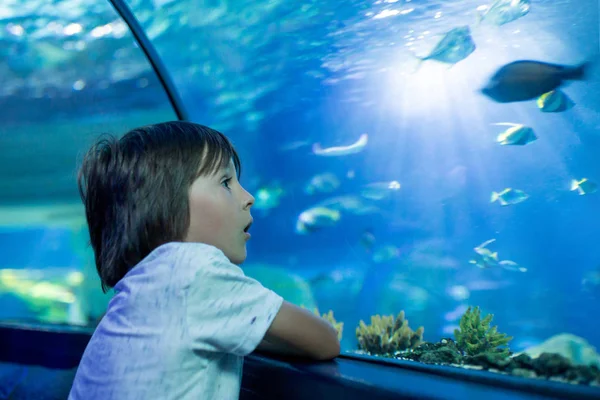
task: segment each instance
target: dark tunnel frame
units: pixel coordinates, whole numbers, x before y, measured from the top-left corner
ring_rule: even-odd
[[[488,400],[557,398],[562,399],[600,399],[600,388],[564,384],[560,383],[443,366],[357,355],[342,355],[332,362],[319,363],[271,357],[255,353],[245,357],[240,400],[290,399],[344,399],[348,400],[369,398],[369,400],[392,399],[447,399],[484,398]],[[43,366],[58,372],[76,368],[94,329],[39,324],[11,323],[3,320],[0,324],[0,363],[7,363],[3,367],[22,375],[20,379],[12,383],[17,387],[24,382],[28,366]],[[148,60],[166,93],[178,120],[189,120],[189,114],[167,69],[136,17],[124,0],[108,0],[130,29],[136,41]]]
[[[333,399],[356,400],[429,399],[463,400],[470,399],[505,400],[573,399],[580,400],[600,400],[600,387],[573,385],[545,380],[519,377],[484,371],[359,355],[343,355],[330,362],[317,362],[268,356],[255,352],[245,357],[240,395],[240,400],[272,400]],[[0,382],[0,398],[3,390],[30,398],[29,386],[37,383],[34,377],[37,373],[37,381],[56,382],[72,381],[74,372],[93,333],[94,328],[0,321],[0,371],[4,382]],[[48,399],[64,398],[66,388],[51,384],[47,389]],[[14,377],[11,382],[5,383],[7,376]],[[40,367],[47,369],[40,372]]]
[[[163,88],[166,93],[176,115],[179,120],[189,120],[189,115],[176,87],[167,69],[141,25],[130,8],[125,2],[125,0],[108,0],[129,28],[140,48],[146,57],[159,80]]]

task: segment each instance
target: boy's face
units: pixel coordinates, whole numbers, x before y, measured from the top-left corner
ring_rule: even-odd
[[[229,259],[233,264],[241,264],[246,258],[246,242],[250,237],[244,230],[252,220],[250,209],[254,202],[254,197],[245,190],[238,181],[236,171],[232,161],[226,168],[221,168],[216,174],[198,177],[193,183],[189,191],[190,225],[185,240],[187,242],[198,242],[212,245],[220,249]]]

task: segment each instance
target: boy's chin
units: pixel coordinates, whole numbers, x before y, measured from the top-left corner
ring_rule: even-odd
[[[244,251],[238,252],[230,257],[229,258],[232,263],[238,265],[242,264],[246,259],[247,257],[247,253],[245,248],[242,250]]]

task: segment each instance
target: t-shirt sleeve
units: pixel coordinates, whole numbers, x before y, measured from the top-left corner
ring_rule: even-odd
[[[186,292],[186,312],[187,330],[194,350],[223,352],[244,356],[255,350],[262,340],[280,308],[283,301],[282,297],[264,287],[257,281],[244,275],[242,269],[230,262],[220,250],[214,247],[204,246],[204,252],[187,260],[187,263],[200,263]]]

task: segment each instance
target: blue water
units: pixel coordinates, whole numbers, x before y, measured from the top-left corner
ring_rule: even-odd
[[[600,310],[600,286],[584,287],[581,282],[600,265],[599,193],[580,196],[569,190],[572,178],[600,182],[600,112],[600,68],[596,65],[587,81],[571,83],[562,89],[576,105],[563,113],[542,113],[534,102],[496,104],[476,91],[497,68],[511,60],[530,59],[574,65],[599,54],[599,12],[596,0],[532,1],[530,13],[503,26],[475,25],[476,11],[485,1],[245,1],[217,2],[129,0],[171,75],[192,120],[218,128],[232,138],[243,159],[242,184],[254,193],[274,182],[285,191],[278,206],[268,210],[255,210],[247,269],[263,264],[306,279],[320,311],[332,310],[345,324],[343,346],[347,349],[355,348],[354,326],[376,313],[395,314],[404,308],[412,327],[425,326],[425,340],[433,341],[449,335],[457,320],[446,315],[467,305],[479,305],[503,331],[515,337],[510,349],[517,350],[562,332],[574,333],[600,348],[600,337],[594,317]],[[0,89],[0,205],[76,203],[78,199],[73,179],[77,156],[98,133],[109,131],[119,134],[134,126],[174,118],[162,89],[133,39],[108,3],[89,8],[83,0],[54,1],[4,2],[0,9]],[[69,267],[77,257],[68,232],[50,252],[45,249],[43,221],[34,227],[7,226],[0,237],[0,250],[10,268],[37,268],[53,262]],[[362,216],[343,211],[341,221],[306,236],[294,232],[298,214],[326,199],[343,195],[359,196],[364,184],[396,180],[402,187],[381,201],[365,201],[379,210]],[[468,23],[477,50],[452,68],[427,60],[415,73],[415,54],[426,55],[445,31]],[[524,272],[479,268],[469,263],[476,246],[495,237],[490,249],[528,269]],[[491,125],[502,121],[532,126],[539,140],[524,146],[499,146],[495,138],[505,127]],[[369,141],[361,153],[337,157],[319,157],[310,150],[316,142],[323,147],[349,145],[367,132]],[[333,193],[308,195],[303,190],[312,177],[325,172],[335,173],[341,184]],[[504,207],[490,201],[491,193],[511,186],[530,194],[525,202]],[[392,245],[399,252],[388,261],[376,262],[361,240],[367,229],[374,234],[374,247]]]

